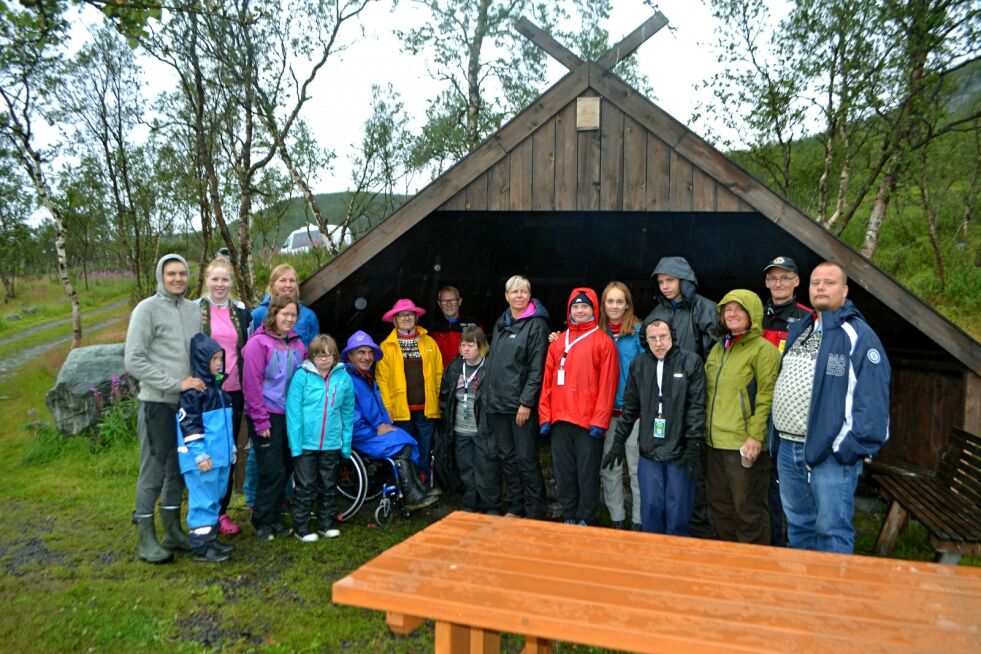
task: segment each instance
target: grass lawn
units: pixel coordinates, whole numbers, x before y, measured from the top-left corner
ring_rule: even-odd
[[[257,542],[248,526],[232,541],[237,548],[230,562],[218,565],[195,564],[186,553],[171,565],[151,566],[135,559],[135,529],[130,523],[138,464],[138,449],[131,429],[115,430],[113,438],[82,437],[65,440],[50,430],[43,400],[68,349],[66,344],[0,382],[0,421],[8,426],[0,443],[0,592],[6,607],[0,615],[0,650],[15,652],[73,651],[284,652],[432,652],[433,628],[430,623],[408,637],[390,635],[381,613],[331,604],[331,582],[453,509],[452,499],[444,499],[436,509],[381,529],[371,523],[368,507],[342,528],[341,538],[305,545],[293,538],[267,543]],[[923,528],[914,523],[902,535],[895,551],[898,557],[931,560],[932,553]],[[859,552],[870,552],[885,507],[864,501],[865,509],[858,511]],[[86,344],[123,341],[125,321],[100,333],[86,335]],[[247,525],[247,511],[237,494],[230,509],[233,519]],[[520,638],[505,635],[501,651],[519,652],[523,643]],[[599,651],[558,643],[554,651],[569,652]]]

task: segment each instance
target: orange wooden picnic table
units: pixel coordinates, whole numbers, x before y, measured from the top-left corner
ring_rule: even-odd
[[[553,640],[638,652],[791,652],[795,654],[863,652],[981,652],[981,569],[851,555],[830,554],[456,512],[395,546],[333,584],[333,602],[386,611],[388,624],[396,633],[409,633],[427,619],[436,621],[435,652],[498,652],[501,632],[525,635],[525,653],[549,651]]]

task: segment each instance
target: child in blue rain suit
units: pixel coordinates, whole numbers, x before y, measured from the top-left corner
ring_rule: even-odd
[[[206,383],[206,391],[188,390],[181,393],[178,415],[178,460],[188,491],[188,508],[187,521],[194,560],[204,562],[218,562],[228,560],[233,547],[218,542],[220,501],[226,491],[231,467],[235,461],[234,433],[230,397],[220,388],[223,381],[224,351],[214,339],[199,332],[190,340],[191,373]]]

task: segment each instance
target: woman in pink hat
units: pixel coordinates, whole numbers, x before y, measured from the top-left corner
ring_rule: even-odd
[[[417,440],[419,451],[419,466],[429,483],[431,475],[431,455],[433,439],[440,414],[439,395],[443,366],[441,355],[437,343],[418,323],[418,318],[426,312],[409,299],[399,299],[383,317],[384,322],[393,322],[395,328],[379,346],[384,356],[376,363],[376,377],[385,406],[395,424],[409,433]]]

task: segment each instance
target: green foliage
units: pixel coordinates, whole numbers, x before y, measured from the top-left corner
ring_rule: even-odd
[[[113,403],[106,410],[96,428],[98,436],[97,440],[93,440],[93,446],[99,449],[104,449],[116,447],[130,447],[136,443],[137,413],[137,401],[135,397],[130,396]]]
[[[30,434],[34,440],[25,452],[22,460],[25,466],[44,466],[57,459],[64,448],[66,439],[51,422],[33,421],[22,425],[20,429]]]

